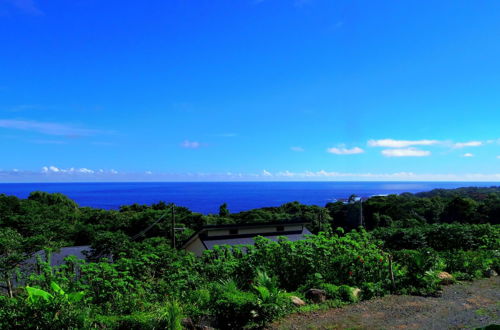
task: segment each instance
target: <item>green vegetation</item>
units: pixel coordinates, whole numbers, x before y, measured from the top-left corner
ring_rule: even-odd
[[[115,210],[103,210],[80,207],[63,195],[34,192],[26,200],[0,194],[0,285],[4,294],[0,294],[0,328],[46,329],[57,328],[86,329],[90,328],[179,329],[191,322],[223,329],[246,328],[259,328],[273,320],[296,310],[312,310],[328,306],[338,306],[390,293],[426,295],[436,295],[442,283],[441,272],[445,271],[453,275],[454,280],[469,280],[486,276],[492,271],[500,272],[500,188],[465,188],[451,191],[440,190],[422,194],[407,194],[371,198],[363,202],[364,225],[368,230],[356,228],[360,218],[360,203],[351,199],[350,203],[329,203],[324,207],[303,205],[297,202],[238,213],[230,213],[226,204],[221,206],[219,215],[203,215],[163,202],[149,206],[135,204]],[[291,242],[284,238],[276,242],[258,236],[254,246],[238,247],[221,246],[209,251],[199,258],[171,247],[171,207],[175,213],[177,225],[187,230],[176,232],[176,242],[182,242],[205,224],[247,223],[300,220],[309,221],[313,235],[306,240]],[[50,259],[50,252],[64,246],[89,245],[93,247],[89,263],[70,256],[61,267],[53,267],[40,257],[32,271],[21,271],[19,264],[39,250],[45,250]],[[323,290],[328,301],[318,305],[306,299],[306,291],[312,288]],[[297,307],[291,302],[294,296],[307,302],[307,306]]]

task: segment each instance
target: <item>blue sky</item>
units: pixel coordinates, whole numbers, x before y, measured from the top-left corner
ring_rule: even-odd
[[[29,181],[62,181],[351,180],[428,180],[500,181],[500,1],[456,1],[206,0],[137,1],[59,0],[0,0],[0,182]]]

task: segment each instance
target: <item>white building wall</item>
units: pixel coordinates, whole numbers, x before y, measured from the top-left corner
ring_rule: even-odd
[[[193,253],[197,256],[199,257],[202,256],[203,252],[206,250],[204,245],[200,239],[199,237],[198,237],[185,247],[185,251],[186,250]]]

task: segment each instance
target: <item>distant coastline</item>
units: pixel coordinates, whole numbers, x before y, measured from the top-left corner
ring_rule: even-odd
[[[149,182],[75,183],[0,183],[0,194],[12,195],[22,198],[26,198],[30,192],[38,190],[42,191],[63,193],[75,201],[81,206],[108,209],[118,209],[121,205],[140,204],[151,204],[161,201],[172,202],[180,206],[184,206],[195,212],[206,214],[218,212],[219,205],[226,202],[231,212],[238,212],[268,206],[277,206],[292,201],[323,206],[330,201],[346,199],[353,194],[365,198],[376,195],[398,194],[406,192],[415,193],[441,188],[449,189],[473,186],[482,187],[499,186],[499,182],[399,182],[395,181],[379,182],[351,182]]]

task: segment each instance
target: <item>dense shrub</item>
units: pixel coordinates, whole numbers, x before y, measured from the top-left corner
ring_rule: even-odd
[[[470,251],[457,250],[453,251],[447,251],[440,254],[445,260],[446,264],[446,271],[447,271],[453,274],[460,280],[470,280],[483,277],[489,269],[493,269],[498,271],[498,259],[500,259],[500,254],[496,251],[492,251],[488,250],[484,251]]]
[[[397,276],[396,276],[399,292],[403,293],[428,295],[433,294],[439,289],[439,282],[436,276],[436,273],[445,269],[445,262],[443,258],[441,258],[437,252],[431,249],[423,249],[421,250],[402,250],[394,253],[394,260],[401,265],[401,269],[397,271]]]
[[[373,235],[384,242],[384,247],[391,250],[431,248],[438,251],[455,250],[500,249],[500,226],[495,226],[488,224],[471,225],[451,224],[433,224],[431,225],[422,225],[408,228],[396,227],[379,228],[373,231]]]
[[[217,283],[213,285],[213,305],[212,310],[216,319],[217,325],[218,327],[226,329],[235,329],[240,328],[252,322],[257,316],[256,312],[257,302],[256,296],[251,292],[247,292],[240,290],[234,280],[228,280],[221,283]]]
[[[208,277],[223,276],[239,279],[243,282],[251,281],[256,269],[262,269],[272,276],[276,276],[279,286],[289,291],[293,291],[308,281],[311,274],[319,274],[325,283],[330,283],[339,285],[346,284],[354,286],[359,285],[363,282],[381,282],[389,286],[387,260],[382,251],[368,233],[364,231],[359,232],[353,231],[344,236],[321,234],[302,241],[291,242],[285,239],[276,242],[257,237],[255,246],[245,248],[246,253],[242,253],[240,249],[231,247],[221,248],[206,252],[203,260],[209,273]]]
[[[310,287],[326,290],[328,301],[321,306],[337,306],[358,301],[353,290],[360,287],[362,300],[393,292],[428,295],[437,293],[440,287],[439,271],[448,271],[461,280],[483,277],[490,268],[500,272],[500,226],[487,224],[467,224],[482,222],[498,223],[500,194],[493,189],[466,192],[468,199],[457,199],[455,193],[422,198],[407,194],[371,198],[363,204],[367,228],[377,228],[371,232],[356,230],[346,233],[340,227],[332,232],[332,227],[340,225],[350,228],[359,221],[360,203],[331,203],[324,208],[293,203],[232,214],[222,207],[221,214],[204,216],[170,204],[138,205],[124,206],[118,212],[80,208],[70,200],[59,194],[35,193],[26,201],[0,194],[0,285],[5,286],[16,279],[18,285],[26,285],[48,299],[31,300],[27,291],[20,286],[13,291],[15,298],[0,297],[0,328],[101,328],[138,329],[179,328],[181,317],[188,317],[197,324],[222,328],[259,328],[293,310],[290,295],[302,296]],[[184,239],[204,224],[304,220],[314,223],[309,229],[316,234],[304,240],[293,242],[283,238],[275,242],[258,236],[254,245],[237,247],[221,246],[207,252],[200,258],[172,248],[169,240],[171,221],[156,221],[169,214],[172,208],[179,226],[188,229],[176,235],[178,240]],[[52,250],[72,244],[93,245],[92,263],[69,258],[64,266],[52,268],[46,260],[38,260],[36,267],[22,275],[16,266],[39,249]],[[79,296],[82,291],[81,300],[70,300],[69,296]],[[309,304],[301,310],[318,308]],[[448,225],[440,221],[460,221]]]

